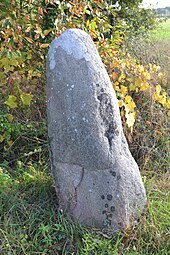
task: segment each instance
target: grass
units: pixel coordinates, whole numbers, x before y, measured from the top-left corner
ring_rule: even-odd
[[[155,41],[170,40],[170,19],[166,19],[168,20],[164,21],[161,23],[160,24],[158,28],[152,32],[152,39]]]
[[[162,71],[167,74],[168,83],[167,84],[167,92],[170,93],[170,19],[167,20],[162,22],[161,22],[157,29],[151,32],[150,36],[146,37],[142,38],[144,37],[137,38],[133,41],[130,40],[129,44],[128,42],[128,47],[132,55],[133,55],[139,60],[141,64],[146,65],[150,63],[160,66]]]
[[[0,160],[0,255],[32,255],[36,254],[41,255],[96,255],[100,254],[107,255],[168,255],[170,247],[168,243],[169,239],[169,217],[170,207],[168,190],[170,190],[170,176],[168,171],[168,155],[166,149],[168,145],[166,135],[169,132],[166,129],[167,124],[160,109],[155,109],[155,115],[151,115],[148,109],[148,102],[143,102],[140,111],[143,117],[136,124],[135,130],[140,134],[142,150],[145,153],[140,160],[144,162],[143,171],[143,178],[147,192],[148,202],[147,211],[133,227],[126,232],[112,237],[106,236],[96,229],[89,229],[76,224],[64,214],[58,210],[58,204],[52,176],[51,177],[48,161],[47,145],[45,137],[38,139],[38,136],[47,133],[46,126],[43,125],[32,133],[27,130],[24,133],[20,132],[19,141],[16,139],[12,147],[4,152],[4,158],[6,161]],[[163,127],[160,131],[164,135],[158,137],[155,132],[155,122],[157,121],[158,127]],[[150,124],[146,127],[146,121],[150,117]],[[152,141],[155,146],[151,151],[152,144],[147,143]],[[137,134],[133,134],[137,138],[136,144],[139,143]],[[140,150],[134,147],[135,151]]]
[[[128,232],[109,238],[104,237],[98,230],[90,230],[75,224],[67,217],[57,210],[57,197],[53,185],[53,181],[46,165],[29,164],[25,165],[21,162],[17,162],[16,170],[1,167],[0,174],[0,250],[0,255],[30,255],[37,254],[41,255],[46,254],[75,254],[86,255],[103,254],[108,255],[117,254],[138,255],[136,254],[161,255],[167,255],[170,248],[168,244],[170,228],[169,230],[170,207],[168,189],[170,190],[170,177],[168,172],[160,176],[158,180],[155,176],[152,180],[146,176],[144,178],[145,186],[147,190],[148,198],[148,205],[146,214],[142,216],[139,222]]]

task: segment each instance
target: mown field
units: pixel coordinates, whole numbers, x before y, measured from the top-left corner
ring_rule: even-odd
[[[159,40],[170,40],[170,19],[165,20],[167,21],[163,21],[155,31],[153,31],[153,39],[158,41]]]

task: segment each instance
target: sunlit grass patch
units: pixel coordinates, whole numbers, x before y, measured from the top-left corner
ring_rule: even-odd
[[[165,40],[170,40],[170,19],[166,19],[168,20],[162,22],[156,30],[152,31],[152,32],[151,36],[153,40],[157,41],[162,40],[160,41]]]

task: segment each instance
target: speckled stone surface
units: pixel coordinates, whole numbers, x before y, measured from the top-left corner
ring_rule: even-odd
[[[114,232],[123,229],[130,225],[143,209],[146,203],[146,195],[138,167],[130,152],[125,138],[123,133],[119,109],[115,93],[105,68],[90,36],[82,30],[76,29],[68,29],[60,37],[53,40],[50,47],[47,60],[47,99],[48,131],[51,153],[51,165],[53,174],[55,179],[57,195],[58,195],[60,208],[67,211],[75,221],[85,225],[98,227],[104,229],[112,230]]]

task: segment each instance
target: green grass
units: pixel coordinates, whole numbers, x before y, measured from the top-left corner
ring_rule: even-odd
[[[150,179],[145,176],[144,180],[148,196],[148,203],[147,212],[133,228],[127,232],[110,238],[103,236],[99,231],[86,229],[75,224],[67,217],[57,210],[57,200],[52,178],[48,170],[46,165],[40,164],[31,164],[30,162],[26,165],[19,161],[13,170],[8,167],[1,167],[0,172],[0,255],[30,255],[37,254],[41,255],[45,254],[54,255],[60,254],[101,255],[123,254],[132,255],[168,255],[169,248],[168,243],[170,208],[168,192],[169,187],[168,173],[165,174],[158,178]]]
[[[169,19],[165,21],[164,21],[161,23],[160,24],[158,28],[152,32],[152,37],[155,41],[170,40],[170,19]]]

